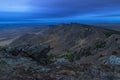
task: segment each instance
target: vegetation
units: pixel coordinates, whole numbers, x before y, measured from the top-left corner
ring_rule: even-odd
[[[118,31],[107,29],[105,30],[110,30],[108,32],[104,32],[104,33],[107,38],[113,34],[120,34],[120,32]]]
[[[75,61],[74,60],[74,56],[75,58],[74,54],[67,54],[63,56],[63,57],[67,59],[71,62]]]
[[[97,43],[96,41],[96,48],[104,48],[106,43],[107,42],[102,41],[98,41]]]
[[[118,54],[115,50],[114,52],[113,50],[112,55],[117,55]]]
[[[88,50],[85,54],[85,57],[92,55],[93,54],[89,51]]]
[[[49,64],[53,63],[56,59],[57,58],[59,57],[56,55],[50,54],[49,56],[48,54],[47,61],[48,65]]]
[[[106,32],[104,33],[107,38],[113,34],[114,33]]]
[[[68,54],[60,55],[56,55],[52,54],[48,55],[48,64],[52,63],[59,58],[64,58],[70,61],[71,62],[73,62],[75,60],[79,60],[80,58],[81,57],[76,57],[75,54],[76,53],[70,50],[66,50]]]

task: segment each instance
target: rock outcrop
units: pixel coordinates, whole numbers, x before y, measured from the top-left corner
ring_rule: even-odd
[[[31,45],[22,45],[16,46],[12,47],[14,46],[9,46],[6,50],[6,52],[12,55],[13,56],[18,56],[27,57],[31,58],[36,61],[43,64],[47,64],[47,54],[50,50],[50,46],[46,45],[39,44],[35,44],[33,45],[29,46]]]

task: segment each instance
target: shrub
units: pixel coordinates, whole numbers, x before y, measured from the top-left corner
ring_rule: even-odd
[[[75,61],[74,60],[74,56],[75,57],[73,53],[71,54],[65,55],[63,56],[71,62]]]
[[[58,58],[60,57],[57,55],[50,54],[49,56],[48,54],[47,60],[47,64],[51,64],[52,63]]]
[[[85,57],[92,55],[93,54],[89,51],[88,50],[85,54]]]
[[[96,48],[104,48],[106,43],[107,42],[98,41],[100,42],[96,42]]]

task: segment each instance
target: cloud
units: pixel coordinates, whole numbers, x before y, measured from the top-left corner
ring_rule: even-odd
[[[41,18],[57,18],[66,17],[80,15],[87,14],[98,13],[96,12],[101,13],[103,12],[104,14],[106,10],[106,12],[108,11],[116,9],[119,11],[120,6],[119,3],[120,5],[120,0],[43,0],[45,1],[35,0],[37,1],[33,1],[32,0],[31,5],[33,8],[33,12],[34,10],[33,14],[36,14],[36,17]],[[38,17],[36,13],[40,14]]]
[[[109,19],[114,17],[117,21],[120,13],[120,0],[2,0],[0,4],[0,12],[4,12],[2,13],[0,13],[0,20],[12,20],[10,19],[12,16],[12,19],[17,20],[15,19],[20,20],[24,19],[31,20],[41,20],[46,19],[46,21],[49,20],[55,20],[57,21],[62,19],[67,20],[74,20],[91,19],[95,18],[96,19],[100,19],[101,21],[101,18],[109,17]]]
[[[30,0],[1,0],[0,3],[0,12],[25,12],[30,10],[31,6],[29,5],[28,4]]]

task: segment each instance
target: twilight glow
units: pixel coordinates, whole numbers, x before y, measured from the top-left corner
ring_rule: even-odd
[[[0,23],[52,23],[57,22],[55,23],[66,22],[93,22],[91,23],[98,22],[115,22],[120,23],[120,0],[1,0],[0,3]]]

